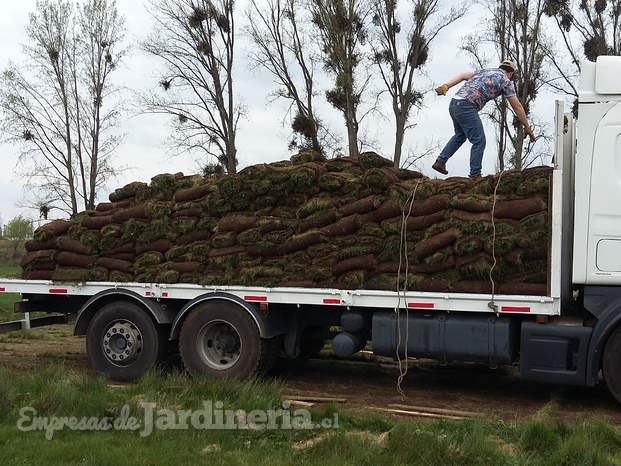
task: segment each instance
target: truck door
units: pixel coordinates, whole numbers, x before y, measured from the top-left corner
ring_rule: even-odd
[[[589,217],[587,276],[590,283],[605,283],[618,282],[621,278],[621,103],[617,103],[614,107],[605,114],[597,127],[594,138]]]

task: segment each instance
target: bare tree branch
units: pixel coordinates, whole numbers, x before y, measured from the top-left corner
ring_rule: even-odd
[[[235,42],[234,0],[151,0],[151,10],[155,25],[153,31],[141,44],[142,49],[160,60],[163,65],[163,71],[159,83],[161,90],[142,94],[139,101],[144,112],[171,116],[172,133],[169,139],[170,146],[177,152],[201,152],[231,173],[237,173],[237,152],[235,140],[239,119],[245,115],[245,107],[235,102],[233,80],[233,65]],[[209,161],[204,166],[212,166]]]
[[[112,100],[117,90],[111,82],[111,75],[126,52],[118,47],[124,33],[122,18],[118,14],[114,0],[89,0],[77,8],[62,0],[37,2],[37,10],[31,14],[27,31],[30,43],[22,48],[28,62],[20,66],[10,63],[0,78],[0,104],[5,141],[18,145],[20,174],[25,180],[31,196],[37,198],[29,207],[38,209],[42,203],[71,214],[86,209],[93,209],[98,191],[116,171],[109,162],[121,139],[110,134],[119,117],[119,104]]]
[[[440,14],[443,10],[439,0],[408,0],[408,12],[411,19],[407,24],[405,40],[400,40],[404,29],[397,15],[397,0],[373,0],[373,24],[378,32],[372,41],[373,59],[379,70],[384,85],[383,92],[390,94],[395,124],[395,139],[393,160],[397,168],[401,163],[401,156],[405,133],[412,126],[408,124],[412,109],[421,105],[423,93],[415,89],[414,81],[416,74],[426,63],[430,52],[430,45],[438,34],[465,14],[466,6],[452,8],[448,14]]]
[[[321,45],[324,66],[335,78],[333,89],[326,92],[326,98],[331,105],[342,113],[347,129],[349,155],[357,156],[359,152],[359,137],[358,133],[361,119],[358,109],[363,94],[368,81],[368,76],[360,80],[357,71],[363,59],[363,47],[366,43],[367,37],[367,29],[366,20],[370,11],[368,0],[309,0],[309,5],[312,16],[312,23],[317,27],[318,39]]]
[[[334,150],[335,144],[329,131],[324,125],[315,108],[315,98],[317,94],[315,87],[315,76],[317,61],[315,57],[318,53],[304,25],[308,25],[310,21],[304,21],[304,11],[302,0],[268,0],[259,2],[252,0],[246,15],[248,19],[247,33],[253,44],[253,48],[249,51],[248,56],[254,66],[263,68],[273,75],[279,88],[271,95],[275,99],[284,99],[290,102],[287,113],[290,117],[292,131],[301,138],[300,144],[295,137],[289,145],[290,149],[300,149],[309,148],[323,154]],[[325,149],[326,145],[332,149]]]

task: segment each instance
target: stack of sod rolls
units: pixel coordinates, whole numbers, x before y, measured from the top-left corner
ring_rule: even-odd
[[[458,176],[442,180],[426,178],[418,172],[394,168],[391,161],[373,153],[327,160],[312,151],[303,151],[286,161],[249,166],[236,174],[216,178],[178,174],[157,174],[149,184],[136,181],[114,191],[92,211],[84,211],[66,220],[54,220],[37,229],[21,264],[23,278],[71,282],[91,281],[181,283],[248,286],[431,291],[545,295],[547,291],[550,222],[548,204],[552,168],[542,167],[506,172],[476,180]]]

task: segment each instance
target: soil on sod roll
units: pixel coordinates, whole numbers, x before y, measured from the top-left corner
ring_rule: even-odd
[[[290,160],[250,166],[235,174],[217,178],[178,174],[159,174],[148,183],[134,182],[115,190],[92,211],[83,211],[68,220],[55,220],[37,229],[21,264],[23,278],[73,282],[96,281],[119,281],[279,287],[294,286],[354,289],[442,291],[464,293],[547,294],[550,221],[548,202],[552,168],[546,166],[505,172],[475,180],[457,176],[444,180],[430,179],[417,172],[394,168],[391,161],[371,152],[329,160],[311,151],[302,151]]]

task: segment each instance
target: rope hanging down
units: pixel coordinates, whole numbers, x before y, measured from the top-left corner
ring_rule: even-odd
[[[495,209],[498,197],[497,198],[497,193],[498,189],[504,170],[502,170],[499,174],[494,191],[493,197],[493,201],[491,213],[492,233],[492,254],[493,262],[491,267],[489,271],[489,277],[491,284],[491,300],[488,304],[488,307],[495,312],[498,317],[498,306],[494,303],[495,291],[495,283],[492,275],[493,271],[497,264],[497,261],[495,253],[496,233],[496,226],[494,218]]]
[[[406,396],[401,386],[408,370],[409,311],[405,299],[405,294],[407,290],[409,262],[407,252],[407,221],[411,214],[413,203],[416,197],[416,192],[420,183],[419,181],[415,187],[414,191],[408,197],[402,212],[402,219],[400,235],[399,258],[399,262],[397,274],[397,287],[398,301],[395,311],[397,315],[397,342],[396,357],[398,362],[399,374],[397,381],[397,389],[403,400]],[[495,291],[495,283],[493,277],[493,271],[497,264],[497,260],[495,252],[496,234],[496,226],[494,217],[495,209],[498,199],[497,191],[504,173],[504,169],[499,174],[494,190],[491,214],[492,232],[492,253],[493,263],[489,270],[489,277],[491,284],[491,299],[487,306],[498,314],[498,306],[494,303]],[[401,305],[403,301],[406,316],[405,323],[405,341],[402,342],[401,323]],[[405,265],[404,274],[403,287],[400,286],[401,282],[401,273],[402,265]],[[402,343],[404,343],[404,358],[401,357],[400,350]]]
[[[398,339],[397,344],[396,354],[399,370],[399,375],[397,381],[397,390],[401,396],[402,400],[405,399],[405,392],[401,389],[401,384],[407,372],[408,367],[407,363],[408,355],[409,325],[409,311],[405,299],[405,294],[407,290],[408,274],[408,270],[409,264],[407,250],[407,221],[411,214],[413,204],[420,181],[418,181],[413,191],[406,200],[406,203],[402,211],[402,219],[400,235],[399,254],[399,261],[397,273],[397,290],[398,298],[396,310],[397,316],[397,334]],[[406,314],[405,326],[404,359],[402,359],[399,350],[401,346],[401,325],[400,314],[402,298]],[[401,268],[403,259],[405,262],[405,267],[404,284],[402,290],[400,286],[401,280]]]

